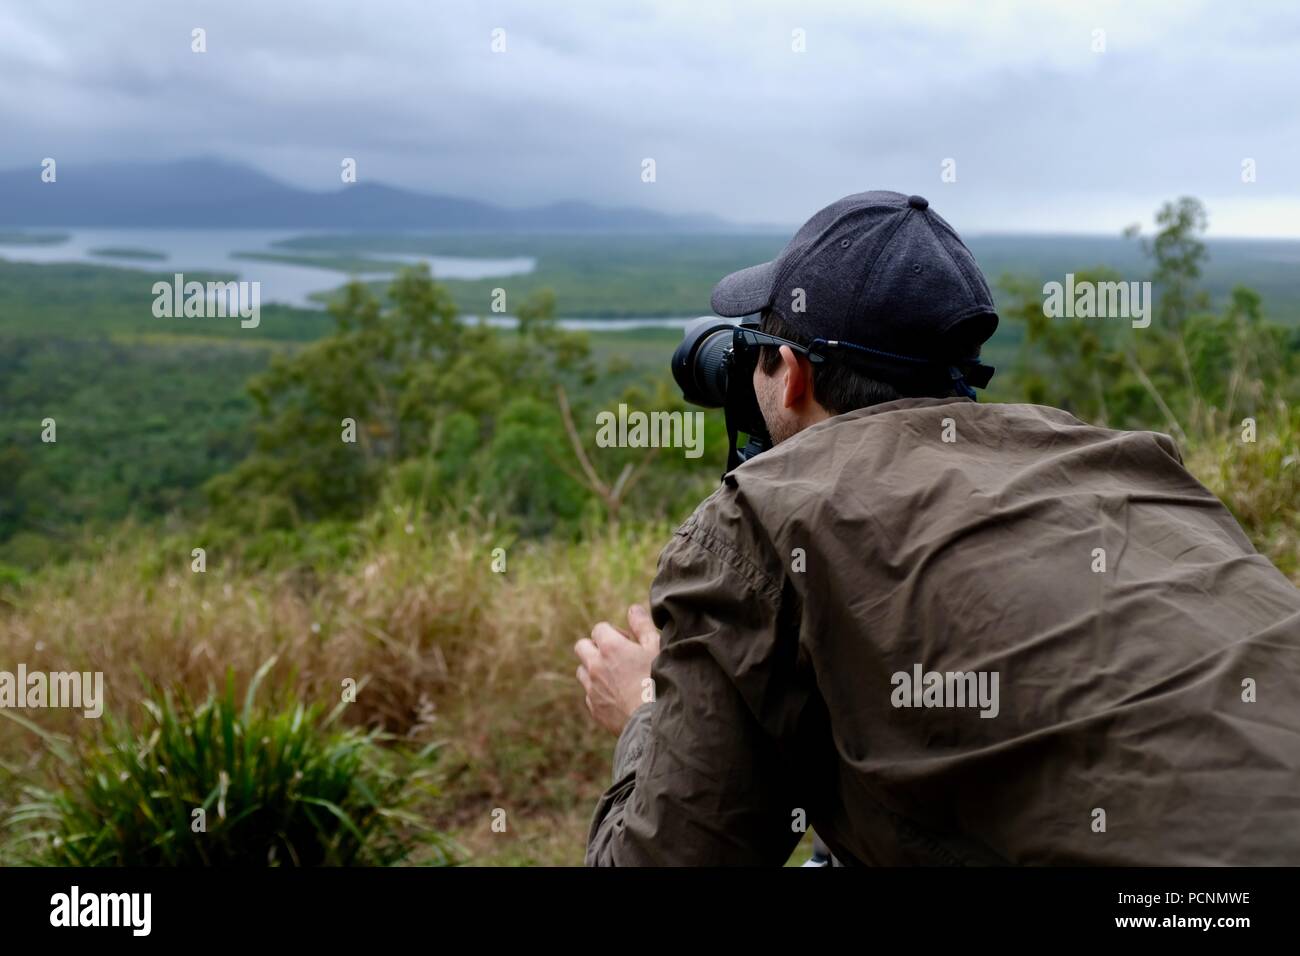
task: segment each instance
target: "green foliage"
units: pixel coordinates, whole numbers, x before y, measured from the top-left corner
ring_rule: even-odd
[[[275,866],[388,865],[402,861],[416,845],[428,845],[435,861],[450,862],[450,847],[407,809],[415,798],[430,791],[428,751],[409,758],[383,751],[379,736],[334,727],[343,704],[329,715],[290,699],[284,709],[268,712],[254,706],[258,683],[272,662],[268,662],[250,684],[242,708],[237,705],[232,675],[224,692],[197,705],[159,693],[146,703],[152,727],[137,733],[111,722],[101,743],[84,744],[75,752],[54,736],[39,730],[66,762],[71,779],[61,790],[27,789],[27,800],[13,809],[9,822],[31,846],[31,862],[64,866]],[[204,810],[204,831],[194,832],[197,808]]]
[[[389,291],[389,305],[383,308],[362,284],[354,283],[332,308],[338,325],[334,335],[288,356],[280,356],[249,386],[260,415],[253,452],[238,466],[208,485],[214,512],[212,535],[285,530],[325,519],[356,520],[382,500],[437,509],[476,506],[530,536],[572,526],[612,505],[601,497],[581,468],[573,442],[594,443],[595,409],[615,406],[609,390],[597,390],[586,337],[557,327],[554,295],[545,289],[515,307],[518,327],[505,330],[463,320],[443,288],[422,269],[406,270]],[[700,462],[680,458],[659,468],[658,496],[644,496],[649,514],[704,486],[680,479],[684,470],[705,478]],[[599,464],[611,476],[649,462],[646,449],[600,449]],[[679,396],[668,389],[666,350],[652,407],[686,409]],[[571,431],[561,412],[560,390],[572,390],[576,398]],[[647,400],[650,396],[638,385],[624,387],[624,400]],[[721,460],[720,422],[712,434]],[[356,442],[348,441],[345,429],[355,427]]]
[[[392,468],[417,459],[428,459],[427,465],[401,472],[404,485],[419,478],[427,494],[436,495],[454,483],[476,433],[480,441],[492,435],[499,412],[515,398],[535,396],[559,374],[582,361],[583,349],[576,337],[553,328],[553,301],[544,302],[534,319],[510,337],[486,326],[460,323],[455,306],[424,270],[409,270],[391,287],[389,308],[383,309],[361,284],[351,284],[343,301],[331,307],[338,326],[335,334],[292,355],[280,357],[249,387],[260,414],[253,454],[229,474],[212,481],[209,490],[220,520],[253,530],[280,527],[332,517],[358,518],[373,505]]]
[[[1014,400],[1063,408],[1084,419],[1101,423],[1139,413],[1143,396],[1127,372],[1123,355],[1125,333],[1121,322],[1074,318],[1053,318],[1044,314],[1042,289],[1036,284],[1023,278],[1006,276],[1000,282],[1010,301],[1001,311],[1002,319],[1023,324],[1025,331],[1018,361],[1006,377],[1017,390]],[[1076,281],[1116,281],[1120,277],[1106,268],[1076,272]]]
[[[0,560],[30,568],[70,552],[86,532],[133,515],[151,518],[202,505],[201,487],[212,475],[233,467],[249,449],[248,420],[253,408],[240,383],[265,366],[265,350],[206,349],[193,344],[160,344],[147,348],[102,338],[0,338]],[[42,442],[43,420],[54,419],[56,442]]]
[[[125,263],[110,265],[79,263],[33,264],[0,260],[0,347],[7,337],[161,337],[197,341],[221,341],[243,348],[277,342],[314,340],[328,331],[329,323],[319,312],[270,303],[261,307],[259,326],[245,330],[237,318],[158,318],[153,315],[155,281],[173,282],[175,270],[159,263],[130,268]],[[186,279],[201,282],[234,280],[233,273],[185,272]]]
[[[242,330],[238,324],[195,320],[159,320],[151,314],[153,273],[85,265],[34,265],[0,261],[0,561],[31,569],[79,551],[88,535],[129,517],[155,519],[180,511],[194,512],[203,503],[202,484],[241,461],[250,446],[249,421],[253,406],[244,389],[247,379],[265,367],[275,339],[316,338],[324,326],[314,312],[267,306],[257,330]],[[42,421],[54,419],[58,441],[42,442]],[[216,349],[205,339],[230,339],[231,345]]]
[[[1256,434],[1253,441],[1243,440],[1244,428],[1226,429],[1223,438],[1195,443],[1186,458],[1189,469],[1212,491],[1220,497],[1250,536],[1257,549],[1268,556],[1278,569],[1296,581],[1300,581],[1300,407],[1276,399],[1271,406],[1261,406],[1255,416]]]
[[[524,533],[536,533],[557,523],[576,519],[581,512],[584,496],[582,487],[565,469],[566,459],[572,457],[565,440],[559,415],[552,405],[545,405],[535,398],[523,397],[511,400],[502,411],[487,450],[483,490],[485,499],[502,512],[519,518]]]
[[[1153,315],[1149,328],[1134,328],[1128,321],[1111,318],[1055,318],[1044,316],[1042,290],[1030,281],[1008,277],[1001,283],[1010,300],[1001,313],[1024,327],[1022,354],[1011,379],[1018,393],[1012,398],[1065,408],[1083,419],[1122,428],[1164,427],[1185,443],[1189,437],[1221,438],[1240,417],[1268,411],[1275,400],[1296,397],[1296,372],[1300,364],[1300,336],[1265,319],[1260,294],[1239,284],[1233,288],[1221,313],[1208,312],[1210,298],[1197,282],[1205,263],[1206,248],[1198,236],[1207,227],[1204,209],[1196,199],[1184,198],[1164,206],[1156,216],[1161,231],[1141,245],[1152,259]],[[1109,269],[1078,272],[1076,282],[1120,281],[1123,277]]]
[[[1209,225],[1206,211],[1199,201],[1190,197],[1182,197],[1175,201],[1164,204],[1156,214],[1156,222],[1160,229],[1151,240],[1141,240],[1141,247],[1155,265],[1151,278],[1157,295],[1155,320],[1165,329],[1175,334],[1181,332],[1194,309],[1206,309],[1209,303],[1208,295],[1196,286],[1206,259],[1206,248],[1200,237]],[[1125,234],[1135,238],[1138,232],[1131,227]]]

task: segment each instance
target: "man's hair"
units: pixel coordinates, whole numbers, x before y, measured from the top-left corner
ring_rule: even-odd
[[[832,415],[839,415],[856,409],[899,399],[907,396],[891,384],[869,377],[849,364],[832,360],[813,367],[810,372],[814,399]],[[811,340],[787,324],[781,316],[772,309],[762,311],[760,330],[807,347]],[[773,374],[780,365],[779,349],[764,345],[760,351],[760,365],[766,374]],[[954,389],[948,389],[932,397],[947,397],[958,394]]]

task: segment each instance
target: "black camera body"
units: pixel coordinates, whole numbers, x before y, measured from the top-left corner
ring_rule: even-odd
[[[682,342],[675,349],[671,362],[674,379],[688,402],[706,408],[723,408],[728,432],[728,449],[727,472],[772,446],[753,386],[752,380],[758,349],[747,347],[738,331],[743,328],[757,329],[757,322],[734,323],[714,316],[704,316],[687,325]],[[742,432],[747,438],[743,447],[737,449],[737,438]]]

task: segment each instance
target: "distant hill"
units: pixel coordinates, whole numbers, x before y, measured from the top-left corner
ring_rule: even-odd
[[[406,229],[512,232],[609,232],[640,233],[745,231],[713,216],[674,216],[637,208],[604,208],[574,200],[519,211],[479,201],[417,192],[367,181],[325,192],[313,192],[284,184],[246,166],[215,159],[193,159],[163,163],[99,164],[80,168],[70,161],[59,163],[57,183],[43,183],[37,166],[0,172],[0,226],[291,228]]]

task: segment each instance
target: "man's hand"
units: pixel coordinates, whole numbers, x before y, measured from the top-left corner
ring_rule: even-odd
[[[643,703],[654,699],[649,682],[652,662],[659,650],[659,633],[654,627],[648,611],[642,605],[633,605],[627,610],[630,634],[606,622],[600,622],[593,628],[590,639],[584,638],[577,642],[574,649],[581,662],[577,670],[577,677],[586,693],[586,704],[594,719],[603,727],[617,735],[621,732],[631,714]]]

